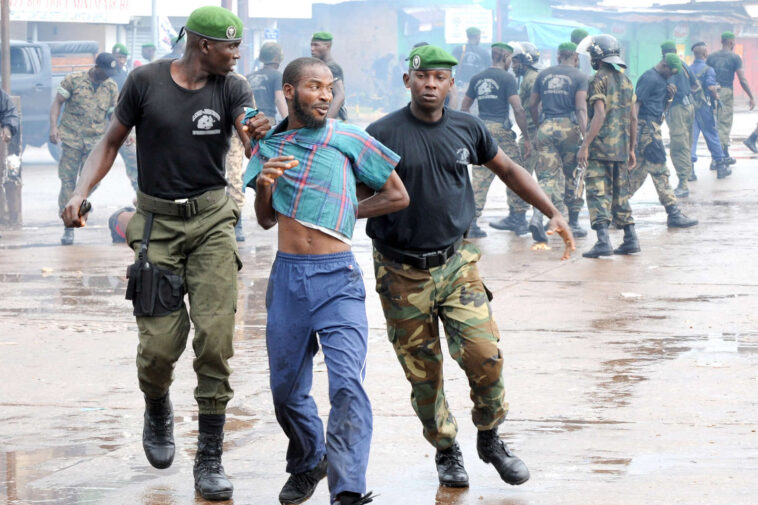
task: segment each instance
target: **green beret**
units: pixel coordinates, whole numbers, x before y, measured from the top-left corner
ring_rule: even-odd
[[[449,70],[459,62],[449,53],[443,49],[432,45],[427,45],[413,49],[409,56],[409,70],[425,70],[442,69]]]
[[[570,37],[572,43],[573,41],[576,45],[589,35],[588,31],[582,28],[577,28],[572,31]]]
[[[510,53],[514,52],[514,51],[513,47],[506,43],[502,42],[497,42],[492,44],[491,45],[492,48],[498,48],[506,50],[512,52]]]
[[[559,45],[558,48],[559,51],[564,51],[575,52],[577,48],[577,44],[573,42],[564,42]]]
[[[152,43],[146,43],[141,45],[141,48],[151,48],[155,49],[156,47],[156,45]]]
[[[317,41],[327,41],[331,42],[333,39],[333,35],[329,32],[323,31],[313,33],[312,40]]]
[[[116,43],[112,48],[112,53],[121,55],[128,56],[129,52],[127,48],[124,44],[120,43]]]
[[[204,6],[193,11],[190,15],[185,26],[185,30],[196,35],[210,40],[225,41],[241,41],[243,32],[243,25],[241,19],[230,11],[222,7],[216,6]]]
[[[674,41],[668,40],[662,43],[660,47],[663,52],[676,52],[676,45]]]
[[[721,40],[728,40],[735,39],[735,34],[731,32],[727,31],[721,34]]]
[[[481,35],[481,31],[479,28],[475,27],[470,27],[466,29],[466,33],[468,37],[472,37]]]
[[[666,65],[673,70],[680,72],[682,71],[682,64],[680,58],[676,54],[672,53],[667,53],[664,58]]]

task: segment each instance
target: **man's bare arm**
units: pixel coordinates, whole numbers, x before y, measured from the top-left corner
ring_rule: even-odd
[[[471,98],[467,95],[465,95],[461,105],[461,111],[464,112],[469,113],[470,109],[473,104],[473,99]]]
[[[257,220],[260,226],[268,230],[277,224],[276,212],[273,207],[273,185],[276,179],[282,175],[287,169],[296,167],[299,163],[293,156],[281,156],[272,158],[264,163],[263,169],[256,179],[256,195],[254,205]]]
[[[599,133],[604,123],[606,115],[605,110],[605,102],[602,100],[595,100],[593,107],[593,117],[590,123],[589,130],[585,135],[577,155],[577,162],[582,166],[586,167],[588,159],[588,146],[592,143]]]
[[[410,201],[408,194],[404,185],[397,173],[393,171],[381,189],[372,196],[360,200],[357,215],[358,218],[368,218],[395,212],[404,209],[409,205]]]
[[[533,122],[535,125],[539,124],[539,110],[540,96],[538,93],[532,92],[530,96],[529,103],[529,107],[530,113],[532,117]]]
[[[288,111],[285,98],[282,90],[277,90],[274,94],[275,103],[277,110],[282,118],[287,117]]]
[[[58,121],[60,116],[62,105],[67,99],[58,93],[56,94],[50,109],[49,119],[50,123],[49,128],[49,141],[54,144],[57,144],[60,140],[57,128]]]
[[[333,86],[333,99],[327,114],[327,117],[333,119],[338,117],[339,112],[345,101],[345,91],[343,81],[340,79],[334,81]]]
[[[577,91],[575,97],[575,110],[579,126],[582,133],[586,132],[587,128],[587,91]]]
[[[755,101],[751,90],[748,82],[746,78],[744,73],[744,69],[740,68],[736,72],[741,86],[749,98],[749,109],[752,111],[755,107]]]

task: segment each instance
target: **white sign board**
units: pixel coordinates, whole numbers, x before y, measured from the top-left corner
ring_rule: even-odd
[[[31,21],[64,22],[123,24],[128,24],[133,13],[133,0],[10,0],[10,20],[15,21]]]
[[[445,37],[445,42],[449,44],[461,44],[467,42],[466,29],[470,27],[478,27],[481,31],[481,43],[491,43],[493,39],[493,14],[491,10],[480,7],[471,7],[469,8],[445,8],[445,19],[444,23]]]
[[[288,18],[301,19],[310,19],[312,16],[312,6],[315,0],[291,0],[283,1],[261,0],[248,0],[248,14],[250,18],[290,19]]]

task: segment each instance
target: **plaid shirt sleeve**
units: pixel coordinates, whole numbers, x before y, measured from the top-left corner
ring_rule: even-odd
[[[334,142],[337,146],[347,157],[351,162],[356,178],[374,190],[381,189],[400,160],[400,156],[379,142],[363,130],[353,125],[340,123],[335,132]]]

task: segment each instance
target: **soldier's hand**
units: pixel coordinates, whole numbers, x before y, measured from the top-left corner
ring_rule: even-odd
[[[532,148],[531,143],[529,139],[524,139],[524,152],[523,154],[524,158],[525,158],[529,157],[532,151]]]
[[[669,83],[667,86],[667,90],[668,96],[669,98],[673,97],[676,93],[677,89],[676,85],[672,83]]]
[[[257,140],[261,139],[271,128],[269,121],[263,113],[259,112],[257,115],[250,119],[243,125],[243,129],[247,134],[250,139]]]
[[[256,186],[269,186],[288,169],[293,168],[299,165],[298,161],[294,159],[294,156],[278,156],[270,159],[264,163],[263,168],[257,179]]]
[[[9,127],[6,126],[2,128],[2,139],[5,143],[9,143],[11,141],[12,137],[12,133]]]
[[[749,100],[749,110],[752,111],[755,107],[755,102],[754,98],[751,97]]]
[[[79,216],[79,211],[85,198],[76,194],[74,194],[71,198],[62,212],[61,217],[66,227],[76,227],[76,228],[85,226],[87,215]]]
[[[628,164],[627,169],[630,171],[636,167],[636,155],[634,151],[635,150],[631,150],[629,156]]]
[[[60,140],[59,132],[58,131],[57,127],[51,127],[49,135],[49,142],[53,144],[58,144]]]
[[[549,220],[547,234],[552,235],[558,233],[564,241],[565,246],[564,253],[561,260],[566,260],[570,258],[572,252],[576,249],[573,235],[568,224],[560,213],[557,213]]]
[[[577,154],[577,164],[583,168],[586,168],[588,163],[588,147],[583,145],[582,145],[579,150]]]

